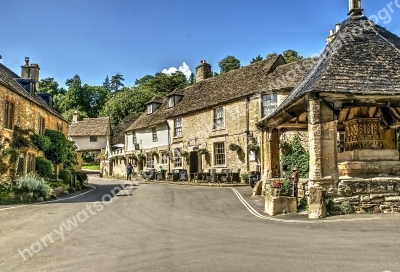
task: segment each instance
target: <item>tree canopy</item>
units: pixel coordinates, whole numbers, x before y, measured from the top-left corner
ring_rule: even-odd
[[[228,56],[221,60],[218,64],[220,68],[220,74],[223,74],[233,70],[241,68],[240,67],[240,61],[233,56],[228,55]]]
[[[283,52],[283,57],[287,63],[295,62],[303,59],[303,56],[300,56],[297,51],[289,49]]]
[[[252,64],[259,61],[263,60],[263,59],[259,54],[257,57],[252,59],[250,62],[250,64]]]

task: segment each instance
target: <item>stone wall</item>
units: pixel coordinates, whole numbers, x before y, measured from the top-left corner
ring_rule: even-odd
[[[213,108],[189,114],[182,116],[182,136],[178,137],[172,137],[171,151],[175,148],[181,148],[185,151],[189,152],[198,150],[200,148],[206,148],[210,154],[198,156],[200,169],[221,168],[232,168],[235,172],[239,169],[243,172],[255,170],[261,165],[261,155],[260,148],[256,153],[256,159],[250,162],[247,149],[248,140],[248,134],[260,147],[262,144],[262,139],[261,132],[254,126],[260,117],[260,100],[258,95],[248,100],[244,99],[240,100],[223,105],[224,111],[224,128],[214,129]],[[225,155],[226,163],[223,165],[217,165],[214,161],[214,143],[223,142],[225,146]],[[228,148],[231,143],[241,146],[239,151],[232,151]],[[184,159],[182,169],[189,169],[189,162]],[[169,120],[170,127],[174,127],[173,120]],[[170,168],[175,168],[172,162]]]
[[[396,213],[400,212],[400,177],[378,177],[380,178],[362,179],[357,179],[341,180],[338,185],[338,194],[333,199],[334,202],[337,209],[345,202],[349,204],[354,212],[359,213]]]

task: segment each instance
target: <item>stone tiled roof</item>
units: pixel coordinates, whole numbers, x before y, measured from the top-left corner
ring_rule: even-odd
[[[19,79],[20,78],[17,74],[13,72],[8,68],[2,64],[0,62],[0,84],[6,87],[29,101],[46,110],[60,119],[66,122],[68,122],[63,118],[64,117],[46,103],[36,94],[34,96],[27,92],[15,79]]]
[[[175,89],[175,90],[167,94],[168,97],[174,95],[184,95],[185,90],[179,89]]]
[[[110,134],[110,122],[109,117],[103,117],[101,118],[84,118],[83,120],[76,122],[72,122],[69,127],[68,136],[74,137],[75,136],[109,136]]]
[[[218,76],[203,80],[189,87],[185,88],[184,97],[173,109],[170,117],[178,116],[189,113],[212,107],[245,97],[253,93],[258,92],[264,89],[268,86],[268,74],[272,72],[278,65],[285,64],[283,58],[279,55],[243,67]]]
[[[161,104],[163,101],[162,100],[164,99],[161,98],[153,97],[151,100],[146,103],[146,105],[149,104],[153,103],[157,103]]]
[[[125,131],[130,131],[148,127],[155,126],[159,124],[167,122],[166,121],[166,119],[171,112],[171,109],[168,109],[167,106],[168,100],[165,96],[162,100],[162,105],[151,114],[148,114],[147,111],[143,112],[140,116],[141,117],[137,118],[135,122],[128,127]]]
[[[313,60],[309,59],[294,63],[286,64],[281,56],[275,56],[266,60],[260,61],[245,67],[208,79],[199,82],[182,90],[176,90],[163,98],[163,103],[156,111],[151,114],[143,113],[126,131],[139,129],[157,125],[166,122],[166,119],[198,111],[237,100],[261,91],[291,90],[304,76],[307,72],[314,64]],[[185,95],[180,102],[173,108],[168,108],[168,104],[167,97],[177,93]],[[297,73],[290,73],[296,68]]]
[[[131,113],[121,121],[118,125],[113,128],[112,133],[113,136],[112,137],[111,143],[112,145],[119,144],[124,144],[125,142],[125,136],[124,131],[142,114],[138,113]]]
[[[269,124],[274,125],[284,122],[288,117],[280,123],[278,115],[282,115],[290,106],[295,104],[307,94],[314,92],[321,93],[332,93],[363,96],[380,95],[396,95],[400,94],[400,38],[379,25],[375,25],[364,16],[351,16],[341,24],[341,27],[333,41],[327,46],[315,66],[310,72],[298,85],[283,103],[270,115],[261,120],[257,125],[261,127]],[[301,109],[297,107],[297,111]],[[334,48],[337,50],[330,50]],[[294,112],[297,114],[301,112]]]

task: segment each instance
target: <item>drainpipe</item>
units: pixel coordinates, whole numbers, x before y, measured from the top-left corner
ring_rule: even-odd
[[[250,169],[249,162],[249,156],[248,152],[249,152],[247,148],[248,140],[249,132],[250,134],[249,127],[249,106],[250,100],[248,96],[246,96],[246,148],[247,152],[246,157],[247,171],[248,173]]]
[[[166,125],[167,123],[168,133],[168,172],[170,172],[170,159],[169,155],[171,151],[171,140],[170,133],[171,129],[169,124],[167,120]]]

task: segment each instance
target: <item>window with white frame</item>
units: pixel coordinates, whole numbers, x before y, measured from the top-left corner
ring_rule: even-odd
[[[152,130],[152,136],[153,142],[157,142],[158,140],[157,135],[157,131],[156,127],[153,127]]]
[[[147,105],[147,112],[148,114],[152,114],[153,113],[153,109],[152,104],[148,104],[150,105]]]
[[[172,96],[168,98],[168,107],[170,108],[174,107],[175,103],[175,101],[174,96]]]
[[[275,93],[276,94],[271,94],[263,95],[262,98],[262,107],[263,117],[265,117],[271,114],[277,107],[277,94]]]
[[[176,118],[174,122],[174,136],[177,137],[182,136],[182,118]]]
[[[174,148],[174,166],[175,168],[182,167],[182,161],[181,148]]]
[[[152,153],[150,152],[151,153],[146,153],[146,168],[154,168],[154,157]]]
[[[214,129],[220,129],[224,128],[224,111],[222,106],[220,107],[214,108]]]
[[[133,144],[136,144],[137,143],[136,132],[137,131],[132,131],[132,138]]]
[[[217,142],[219,143],[214,143],[214,165],[216,166],[221,165],[225,165],[225,143],[223,142]]]
[[[168,164],[168,153],[166,152],[162,152],[161,155],[161,164]]]

